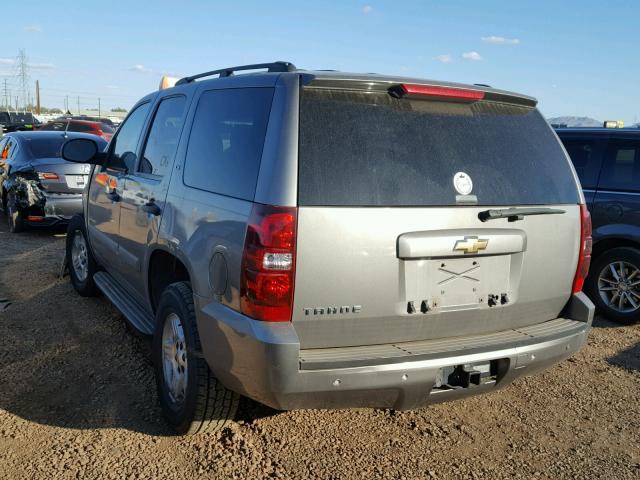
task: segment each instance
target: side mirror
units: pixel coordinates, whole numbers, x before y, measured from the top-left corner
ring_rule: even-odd
[[[100,153],[96,142],[90,139],[82,138],[75,138],[67,141],[63,144],[62,151],[62,156],[65,160],[76,163],[87,163],[101,166],[104,160],[104,155]]]

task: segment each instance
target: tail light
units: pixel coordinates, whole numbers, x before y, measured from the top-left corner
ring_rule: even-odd
[[[255,319],[265,321],[291,321],[294,285],[297,211],[296,207],[279,207],[255,204],[252,210],[246,234],[242,262],[241,285],[241,312]]]
[[[38,172],[38,178],[41,180],[58,180],[59,176],[55,173],[43,172]]]
[[[592,228],[591,217],[586,205],[582,204],[580,205],[581,217],[581,229],[580,248],[576,273],[574,278],[573,287],[573,293],[581,292],[590,267],[592,248]]]

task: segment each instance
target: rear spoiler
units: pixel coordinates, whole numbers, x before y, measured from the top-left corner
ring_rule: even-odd
[[[436,90],[453,92],[455,97],[455,92],[469,93],[468,98],[457,97],[454,101],[476,101],[480,100],[511,104],[529,107],[536,107],[538,100],[532,97],[511,92],[495,89],[481,85],[450,84],[437,82],[419,83],[408,81],[385,80],[379,77],[374,77],[370,79],[361,78],[346,78],[325,77],[306,72],[301,74],[302,84],[308,88],[319,88],[350,91],[385,92],[397,98],[407,95],[413,98],[414,94],[406,93],[406,87],[413,91],[426,90]],[[440,94],[441,100],[445,97]]]

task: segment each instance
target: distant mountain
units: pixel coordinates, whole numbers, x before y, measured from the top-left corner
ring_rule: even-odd
[[[569,127],[601,127],[603,124],[603,122],[589,117],[567,116],[561,116],[547,119],[550,124],[557,124],[566,125]]]

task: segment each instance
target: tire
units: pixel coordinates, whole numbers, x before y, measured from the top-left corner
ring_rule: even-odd
[[[599,312],[609,319],[618,323],[628,324],[638,322],[640,318],[640,250],[628,247],[619,247],[606,251],[598,256],[591,265],[589,275],[586,281],[585,289],[596,306]],[[633,307],[635,302],[638,307]]]
[[[92,254],[87,239],[85,223],[83,215],[74,215],[69,222],[67,229],[66,246],[66,260],[70,278],[73,287],[79,295],[86,297],[90,297],[99,295],[99,290],[95,284],[92,276],[98,271],[98,266]]]
[[[15,194],[12,192],[8,192],[6,198],[5,215],[6,213],[7,222],[10,233],[21,233],[24,229],[24,221],[23,216],[19,209],[17,208],[15,200]]]
[[[152,351],[158,395],[165,418],[172,429],[180,435],[219,431],[233,421],[240,398],[238,394],[225,388],[213,375],[203,357],[196,322],[192,291],[188,282],[177,282],[168,286],[161,295],[156,315],[156,324]],[[172,378],[177,380],[173,388],[169,385]]]

